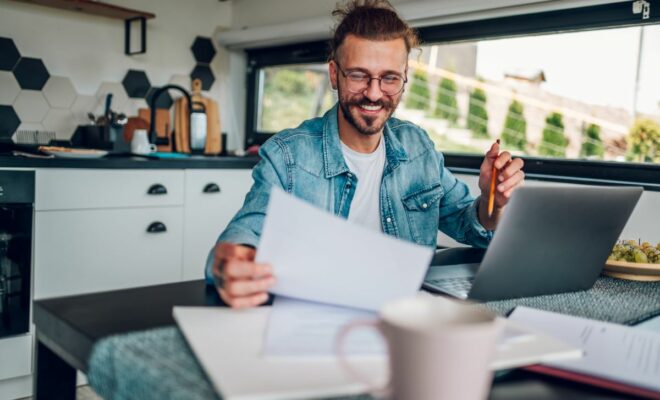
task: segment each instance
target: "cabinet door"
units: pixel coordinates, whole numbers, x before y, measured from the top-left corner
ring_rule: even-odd
[[[93,169],[46,169],[37,169],[36,178],[35,209],[39,211],[50,210],[71,210],[86,209],[152,207],[183,205],[183,188],[184,174],[182,170],[115,170]]]
[[[215,243],[219,235],[242,205],[246,194],[252,185],[251,170],[247,169],[239,170],[185,170],[185,217],[182,280],[201,279],[204,275],[204,268],[209,251]]]
[[[34,258],[34,298],[36,299],[173,282],[180,280],[183,228],[183,207],[155,207],[151,208],[58,211],[41,211],[35,213]]]

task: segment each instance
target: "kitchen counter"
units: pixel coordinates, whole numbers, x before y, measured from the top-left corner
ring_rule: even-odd
[[[45,159],[6,155],[0,155],[0,168],[74,168],[97,169],[252,169],[260,159],[254,156],[244,157],[216,157],[194,156],[183,159],[157,159],[135,156],[114,156],[92,159],[53,158]]]

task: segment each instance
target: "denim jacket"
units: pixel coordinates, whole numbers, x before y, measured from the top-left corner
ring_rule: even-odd
[[[472,197],[467,186],[455,178],[444,165],[444,156],[438,152],[424,130],[414,124],[391,117],[384,126],[384,134],[386,158],[380,193],[381,226],[385,234],[435,249],[438,229],[460,242],[479,247],[487,247],[493,233],[484,229],[477,219],[478,200]],[[253,186],[247,195],[243,206],[230,222],[218,240],[257,247],[262,229],[271,186],[276,185],[308,202],[344,218],[348,216],[358,179],[348,168],[342,154],[338,128],[338,106],[336,105],[323,116],[306,121],[296,128],[284,130],[270,138],[260,149],[261,160],[253,171]],[[207,263],[206,276],[210,280],[211,254]]]

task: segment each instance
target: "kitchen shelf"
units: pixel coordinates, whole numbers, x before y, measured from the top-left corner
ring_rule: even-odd
[[[139,18],[151,19],[155,18],[155,14],[147,12],[136,10],[126,8],[98,1],[88,0],[13,0],[20,2],[33,4],[79,12],[112,18],[124,20]]]
[[[126,8],[94,0],[13,0],[18,2],[38,5],[95,15],[124,20],[125,26],[125,54],[130,55],[146,53],[146,20],[155,18],[155,14],[143,11]],[[140,49],[134,52],[131,48],[131,31],[133,22],[139,22],[140,36]]]

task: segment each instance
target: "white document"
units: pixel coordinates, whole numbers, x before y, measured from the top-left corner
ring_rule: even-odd
[[[242,399],[303,399],[328,397],[361,393],[368,389],[365,385],[354,380],[341,366],[335,357],[263,357],[264,337],[272,307],[262,307],[244,310],[214,307],[175,307],[173,315],[187,341],[216,390],[227,400]],[[516,333],[503,344],[499,346],[491,366],[492,370],[512,368],[550,360],[573,358],[580,355],[580,350],[546,335],[535,334],[531,337]],[[387,358],[383,356],[351,356],[351,364],[373,382],[386,382],[388,374]],[[507,322],[516,329],[526,329],[517,327],[515,323]]]
[[[373,310],[377,310],[388,300],[413,295],[419,290],[433,254],[433,249],[421,246],[361,227],[313,206],[277,188],[273,188],[271,194],[255,261],[271,263],[277,281],[271,292],[278,295],[323,303]]]
[[[377,314],[370,311],[298,300],[278,296],[275,300],[269,318],[263,354],[267,356],[286,357],[315,357],[320,356],[335,357],[335,351],[336,337],[340,329],[353,321],[377,319]],[[385,342],[372,328],[356,329],[347,338],[345,349],[346,355],[376,355],[383,356],[385,352]]]
[[[362,393],[368,389],[365,385],[354,380],[349,374],[345,372],[336,360],[325,357],[313,358],[266,358],[262,356],[263,339],[271,307],[262,307],[243,310],[215,307],[175,307],[173,315],[178,325],[214,387],[226,400],[312,399]],[[367,357],[350,361],[368,378],[384,384],[387,374],[387,365],[382,358]]]
[[[579,359],[563,361],[545,362],[544,364],[552,367],[607,379],[653,390],[660,391],[660,334],[636,329],[626,326],[522,307],[517,307],[509,318],[520,323],[556,337],[572,345],[584,349],[585,356]]]
[[[342,328],[353,321],[360,320],[375,320],[379,317],[373,312],[297,300],[278,296],[274,301],[266,328],[265,341],[262,355],[266,357],[286,357],[313,358],[320,357],[335,358],[337,336]],[[507,321],[498,342],[497,354],[492,365],[493,370],[522,365],[542,359],[547,360],[574,358],[582,355],[578,347],[572,347],[542,335],[538,335],[514,322]],[[347,356],[386,356],[386,345],[381,336],[372,328],[358,328],[348,335],[344,350]]]

